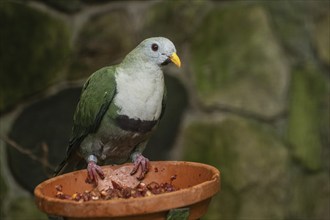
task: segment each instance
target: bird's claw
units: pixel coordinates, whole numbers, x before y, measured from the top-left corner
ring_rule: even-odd
[[[90,183],[95,182],[96,186],[98,183],[98,178],[104,179],[105,177],[104,173],[101,168],[101,167],[97,165],[94,161],[91,161],[89,162],[88,163],[87,169],[88,173],[88,182]]]
[[[130,174],[132,175],[136,174],[140,166],[141,168],[141,173],[137,177],[138,180],[142,180],[145,176],[145,175],[149,170],[149,160],[146,158],[141,154],[140,154],[135,158],[134,162],[134,166]]]

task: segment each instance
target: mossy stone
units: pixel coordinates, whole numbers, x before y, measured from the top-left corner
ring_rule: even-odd
[[[209,220],[218,219],[237,219],[238,214],[237,210],[239,209],[240,205],[238,193],[234,192],[226,183],[221,182],[221,191],[213,197],[210,204],[207,212],[203,219],[211,219]]]
[[[314,33],[314,40],[316,49],[318,53],[318,55],[321,61],[329,66],[330,66],[330,17],[330,13],[328,10],[328,13],[317,19],[315,26]]]
[[[48,220],[48,217],[43,213],[39,210],[37,208],[34,201],[34,198],[24,197],[18,197],[11,201],[8,212],[8,219],[19,220],[19,219]]]
[[[326,220],[330,219],[330,214],[329,210],[330,204],[330,188],[329,179],[330,177],[328,172],[324,172],[316,173],[309,175],[305,175],[306,174],[300,171],[291,174],[291,183],[290,190],[288,194],[290,199],[289,200],[290,204],[288,206],[288,219],[296,219],[307,220],[311,219]]]
[[[93,16],[83,27],[79,36],[78,36],[69,75],[66,77],[69,79],[74,79],[85,78],[97,70],[105,66],[112,64],[120,63],[124,56],[130,52],[137,44],[134,33],[134,28],[132,23],[129,18],[128,14],[123,10],[115,10]]]
[[[1,170],[0,172],[0,216],[4,216],[4,202],[6,198],[7,194],[8,187],[5,180],[4,179],[4,175],[3,177]],[[2,163],[0,160],[0,164]],[[1,156],[0,159],[1,161]]]
[[[204,16],[209,7],[209,2],[205,1],[197,0],[193,1],[185,0],[178,1],[163,1],[156,4],[149,9],[144,17],[144,21],[143,30],[141,34],[143,38],[150,36],[162,36],[167,37],[173,41],[177,46],[181,45],[181,42],[191,39],[195,31],[201,20]]]
[[[74,13],[79,11],[82,9],[83,5],[81,1],[82,0],[69,0],[71,1],[63,0],[38,0],[44,3],[57,10],[62,11],[66,13]]]
[[[256,184],[256,186],[252,186],[248,189],[241,192],[240,195],[240,205],[238,214],[236,219],[246,220],[244,219],[271,219],[282,220],[286,219],[287,209],[287,186],[286,182],[282,180],[284,176],[279,176],[279,181],[274,181],[269,185],[263,186]],[[273,172],[270,168],[269,173]],[[285,177],[286,181],[289,178]],[[253,172],[253,170],[250,171]]]
[[[295,69],[293,73],[289,111],[288,126],[287,136],[292,148],[294,156],[309,170],[317,170],[324,166],[328,166],[324,162],[323,154],[330,151],[326,142],[323,145],[323,140],[327,140],[329,128],[329,93],[329,80],[311,64]]]
[[[313,28],[315,21],[322,26],[327,24],[320,24],[324,21],[319,21],[329,10],[329,1],[315,0],[317,1],[295,1],[285,0],[278,3],[271,1],[263,1],[262,3],[267,9],[271,17],[271,23],[275,34],[281,43],[290,62],[295,64],[299,64],[315,58],[314,57],[315,50],[312,46],[311,42],[312,38],[317,37],[316,41],[320,40],[328,44],[326,48],[326,44],[321,46],[316,44],[317,50],[322,53],[327,53],[329,46],[328,40],[329,36],[329,23],[325,28],[321,27]],[[317,28],[323,29],[321,31]],[[319,45],[319,42],[315,43]]]
[[[68,29],[62,21],[55,19],[44,13],[31,8],[22,3],[18,3],[9,1],[5,1],[0,4],[1,48],[4,52],[0,54],[0,86],[1,90],[0,95],[0,111],[10,108],[20,100],[38,92],[60,79],[60,71],[66,64],[70,50],[69,40],[70,36]]]
[[[183,160],[202,162],[213,165],[219,169],[221,173],[221,181],[224,186],[222,189],[226,195],[232,195],[225,200],[220,194],[215,202],[219,204],[218,210],[213,210],[217,213],[211,213],[208,215],[231,216],[236,212],[238,216],[242,214],[247,210],[247,205],[253,203],[253,208],[256,213],[250,212],[250,218],[258,217],[269,218],[273,216],[283,216],[282,209],[257,211],[258,200],[268,201],[271,205],[272,200],[277,201],[272,204],[283,208],[281,203],[283,203],[283,194],[285,190],[285,182],[289,159],[287,149],[271,128],[253,121],[237,117],[231,117],[218,121],[192,122],[183,132]],[[245,193],[249,193],[255,192],[259,196],[251,197],[251,203],[243,202]],[[226,209],[225,203],[228,198],[231,203],[230,208]],[[281,192],[282,189],[283,193],[264,193],[268,191]]]
[[[194,36],[191,48],[192,54],[192,70],[197,91],[198,96],[202,104],[206,106],[215,106],[219,105],[239,109],[266,117],[270,117],[276,115],[284,109],[288,78],[288,68],[285,56],[272,32],[267,13],[263,7],[256,5],[236,5],[231,7],[217,8],[213,9],[205,18]]]
[[[272,130],[266,126],[259,125],[258,123],[240,118],[233,117],[226,119],[219,123],[205,123],[197,122],[190,125],[184,131],[184,158],[193,161],[202,161],[214,165],[220,169],[223,175],[229,175],[222,180],[227,183],[237,191],[242,189],[251,183],[255,182],[259,182],[259,177],[262,176],[268,177],[263,179],[265,183],[271,181],[277,176],[283,172],[286,167],[288,156],[287,150],[282,143],[274,134]],[[265,175],[269,173],[270,166],[272,170],[272,175]]]

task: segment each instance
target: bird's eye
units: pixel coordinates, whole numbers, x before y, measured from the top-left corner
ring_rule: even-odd
[[[151,45],[152,50],[154,51],[158,51],[158,45],[155,43]]]

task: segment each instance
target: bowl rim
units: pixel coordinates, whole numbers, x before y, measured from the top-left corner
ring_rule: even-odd
[[[216,168],[210,165],[197,162],[179,161],[151,161],[151,166],[158,164],[167,165],[165,164],[178,165],[183,164],[193,166],[203,167],[212,172],[212,176],[211,179],[193,186],[172,192],[146,197],[127,199],[102,200],[92,201],[88,201],[81,203],[76,201],[59,199],[55,197],[45,196],[42,192],[43,187],[59,178],[64,178],[78,173],[84,170],[79,170],[64,174],[47,180],[39,184],[34,191],[36,205],[40,209],[48,214],[52,214],[60,216],[73,217],[118,217],[132,215],[145,214],[140,210],[144,210],[146,206],[151,206],[156,207],[151,213],[166,211],[174,208],[185,207],[210,198],[220,190],[220,171]],[[111,165],[101,166],[103,168],[130,165],[132,163],[127,163],[120,165]],[[126,210],[121,213],[118,209],[119,203]],[[86,210],[83,215],[81,212],[82,205]],[[54,207],[57,207],[58,212],[54,213]],[[160,201],[167,201],[162,203],[162,205],[158,205]],[[102,209],[102,211],[98,212],[94,209]],[[127,214],[127,209],[130,212]]]

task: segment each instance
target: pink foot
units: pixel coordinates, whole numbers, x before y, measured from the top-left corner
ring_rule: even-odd
[[[100,166],[99,166],[93,161],[89,161],[88,164],[87,168],[88,174],[88,182],[95,182],[96,185],[98,185],[98,178],[104,179],[105,177],[103,172]]]
[[[133,169],[130,174],[132,175],[136,174],[140,166],[141,168],[141,172],[139,176],[137,178],[138,180],[142,180],[145,176],[145,175],[149,170],[149,160],[142,155],[143,154],[138,154],[135,159],[134,161],[134,165]]]

